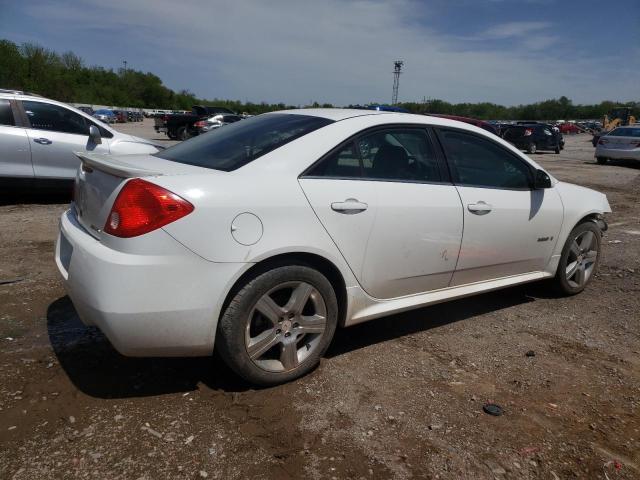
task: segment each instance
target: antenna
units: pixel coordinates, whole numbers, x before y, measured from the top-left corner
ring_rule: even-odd
[[[394,81],[393,86],[392,105],[397,104],[398,100],[399,79],[404,62],[401,60],[395,60],[394,63]]]

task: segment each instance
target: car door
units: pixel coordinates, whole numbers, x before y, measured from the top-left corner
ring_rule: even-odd
[[[17,124],[13,111],[10,99],[0,99],[0,177],[23,178],[33,178],[34,174],[31,159],[31,154],[28,137],[25,129]]]
[[[300,183],[313,209],[351,268],[364,290],[374,298],[393,298],[447,287],[451,280],[459,252],[462,233],[462,206],[457,192],[448,178],[426,129],[401,126],[393,128],[387,127],[367,132],[339,147],[320,161],[301,177]]]
[[[80,161],[73,152],[85,152],[109,153],[108,140],[103,138],[102,144],[95,144],[89,138],[89,127],[92,123],[83,116],[63,106],[42,101],[28,100],[23,100],[22,105],[26,114],[29,124],[26,130],[31,148],[34,173],[36,178],[61,179],[74,179]]]
[[[498,143],[483,136],[458,130],[440,129],[439,134],[453,178],[464,208],[464,231],[461,250],[451,285],[454,286],[543,270],[550,259],[562,223],[563,207],[559,196],[555,188],[533,190],[533,168],[529,163]]]

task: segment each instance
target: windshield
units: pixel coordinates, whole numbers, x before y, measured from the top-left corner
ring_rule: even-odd
[[[607,135],[611,136],[615,136],[634,137],[640,137],[640,127],[635,127],[631,128],[625,127],[623,128],[618,128],[614,130]]]
[[[202,167],[226,171],[231,171],[241,167],[262,156],[292,141],[333,122],[332,120],[320,117],[292,114],[264,114],[231,124],[183,142],[156,154],[157,157],[181,163]]]

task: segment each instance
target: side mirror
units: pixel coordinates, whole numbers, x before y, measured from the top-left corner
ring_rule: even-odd
[[[534,189],[544,189],[551,188],[552,185],[550,176],[543,170],[536,170],[535,172],[534,185]]]
[[[102,141],[100,131],[95,125],[91,125],[89,128],[89,138],[91,142],[97,145],[102,143]]]

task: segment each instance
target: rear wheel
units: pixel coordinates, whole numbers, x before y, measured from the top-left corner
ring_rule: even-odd
[[[598,269],[601,244],[601,231],[594,222],[588,221],[575,227],[570,234],[564,246],[554,281],[555,287],[558,292],[565,295],[573,295],[582,292]]]
[[[294,265],[276,268],[260,275],[248,282],[232,299],[220,320],[216,343],[216,349],[225,363],[240,376],[255,384],[267,386],[283,383],[304,375],[316,366],[330,344],[337,325],[338,310],[335,292],[325,276],[310,267]]]
[[[537,144],[536,146],[535,142],[533,142],[529,144],[527,148],[527,152],[530,154],[532,154],[536,153],[537,149]]]
[[[605,157],[597,157],[597,163],[600,164],[604,164],[608,163],[608,159]]]
[[[171,140],[175,140],[177,139],[176,132],[171,130],[169,131],[167,131],[167,135]]]
[[[555,150],[554,150],[556,154],[560,154],[560,147],[558,146],[556,146]]]
[[[189,139],[190,137],[187,127],[180,127],[177,132],[177,137],[178,139],[183,141]]]

